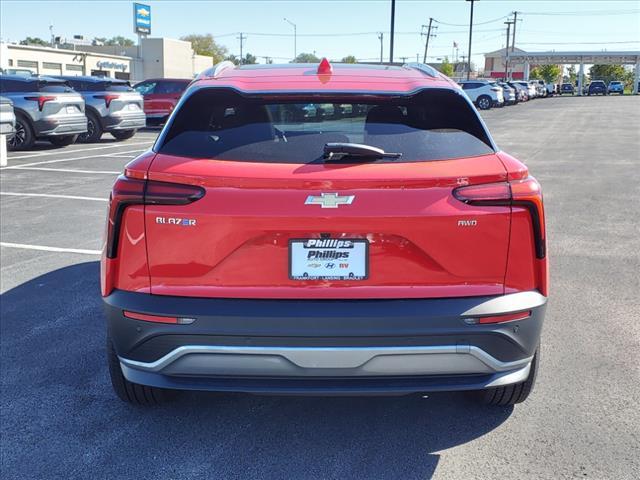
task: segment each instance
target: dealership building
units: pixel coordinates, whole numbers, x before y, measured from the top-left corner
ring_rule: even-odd
[[[142,37],[139,45],[130,47],[74,44],[70,45],[62,45],[57,48],[34,45],[22,45],[10,43],[0,43],[0,68],[10,72],[14,70],[23,71],[27,70],[35,74],[46,75],[95,75],[128,80],[135,82],[150,78],[192,78],[203,70],[213,65],[212,57],[195,54],[189,42],[167,38],[146,38]]]

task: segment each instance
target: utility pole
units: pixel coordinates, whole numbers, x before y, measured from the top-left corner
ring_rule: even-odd
[[[379,32],[378,37],[378,38],[380,41],[380,62],[382,65],[383,61],[383,32]]]
[[[433,18],[429,18],[429,25],[427,26],[427,30],[425,46],[423,59],[423,63],[426,63],[429,41],[431,37],[435,37],[435,34],[431,34]],[[437,26],[435,26],[434,29],[437,29]],[[425,26],[426,25],[421,26],[424,28]]]
[[[263,56],[260,58],[263,58],[266,65],[267,64],[271,63],[271,57],[267,56]]]
[[[515,11],[513,13],[514,16],[513,21],[514,26],[513,29],[513,34],[511,48],[512,50],[510,51],[514,52],[515,44],[516,32],[517,16],[519,12]]]
[[[394,33],[395,27],[394,29],[395,21],[395,0],[391,0],[391,16],[390,39],[390,63],[393,63],[394,45]]]
[[[241,66],[244,62],[243,53],[243,41],[246,40],[247,37],[241,32],[239,36],[240,37],[235,37],[240,40],[240,64]]]
[[[512,24],[514,24],[514,21],[508,21],[504,22],[507,26],[506,44],[505,53],[505,72],[504,81],[508,81],[508,74],[509,52],[510,30]]]
[[[472,40],[472,30],[473,24],[474,2],[478,0],[476,0],[465,0],[471,2],[470,17],[469,33],[468,58],[467,80],[471,79],[470,78],[471,68],[471,62]]]
[[[404,57],[400,57],[400,60],[401,58],[403,64],[407,62],[405,61],[410,57],[405,56]]]
[[[292,26],[294,30],[294,62],[297,57],[297,25],[286,18],[283,19]]]

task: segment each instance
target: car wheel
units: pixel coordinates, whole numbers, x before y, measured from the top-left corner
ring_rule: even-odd
[[[137,130],[136,129],[132,129],[130,130],[126,130],[112,131],[111,134],[115,139],[120,140],[125,140],[133,137],[135,134]]]
[[[166,401],[170,396],[169,392],[163,389],[141,385],[128,381],[123,375],[120,363],[110,338],[107,338],[107,356],[110,378],[113,389],[119,399],[130,404],[142,406],[149,406],[158,405]]]
[[[69,135],[50,137],[48,139],[51,144],[58,147],[62,147],[70,145],[76,142],[78,135]]]
[[[21,114],[16,114],[15,133],[7,139],[7,150],[14,151],[25,150],[31,148],[35,142],[35,136],[29,121]]]
[[[78,142],[83,143],[91,143],[98,142],[102,136],[103,130],[99,120],[95,114],[89,111],[86,113],[87,121],[87,132],[83,133],[78,136]]]
[[[515,384],[481,390],[472,392],[476,399],[487,405],[498,406],[506,406],[513,405],[524,402],[528,397],[533,389],[536,379],[539,366],[540,348],[538,348],[531,363],[529,375],[525,381]]]
[[[478,107],[482,110],[487,110],[491,108],[491,106],[492,102],[490,97],[486,95],[483,95],[478,98],[477,103]]]

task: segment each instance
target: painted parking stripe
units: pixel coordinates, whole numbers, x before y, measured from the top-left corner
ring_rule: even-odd
[[[100,155],[91,155],[82,157],[58,159],[45,161],[28,163],[5,167],[0,168],[0,170],[16,169],[18,168],[34,166],[57,163],[73,161],[79,160],[94,159],[105,158],[105,157],[109,158],[112,156],[109,154],[102,154]],[[138,149],[122,152],[117,152],[122,154],[129,153],[137,153],[144,152],[146,149]]]
[[[108,202],[107,198],[90,197],[66,195],[50,194],[27,193],[7,192],[0,192],[0,195],[7,196],[33,197],[54,198],[66,199],[83,200],[93,201]]]
[[[0,242],[0,246],[10,248],[24,249],[33,250],[53,252],[73,253],[91,255],[101,255],[101,250],[78,249],[46,246],[37,245],[21,244],[14,243],[8,242]]]
[[[122,173],[122,171],[115,171],[93,170],[86,170],[57,168],[35,167],[17,167],[17,166],[11,169],[14,170],[40,171],[52,172],[56,172],[79,173],[83,173],[94,174],[92,173],[101,174],[108,174],[117,175]]]
[[[71,153],[78,153],[97,150],[109,148],[124,147],[143,145],[152,145],[155,140],[153,141],[140,142],[121,144],[113,144],[96,147],[79,149],[72,149],[68,151]],[[54,155],[58,155],[62,152],[58,150],[59,151],[37,153],[25,155],[15,156],[10,156],[7,160],[16,160],[21,159],[41,157]]]

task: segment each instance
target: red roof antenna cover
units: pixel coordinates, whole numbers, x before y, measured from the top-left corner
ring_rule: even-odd
[[[317,74],[321,75],[324,74],[331,74],[333,70],[333,68],[331,64],[327,58],[326,57],[321,60],[317,70]]]

